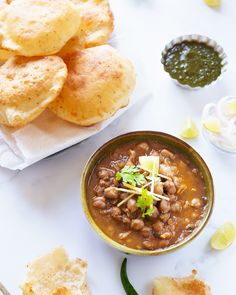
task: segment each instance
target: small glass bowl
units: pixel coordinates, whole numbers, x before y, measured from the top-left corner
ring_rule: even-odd
[[[202,132],[205,139],[211,144],[218,149],[229,154],[236,155],[236,114],[232,114],[226,113],[226,109],[227,103],[233,100],[236,100],[236,96],[228,96],[219,100],[217,104],[211,103],[206,105],[203,110],[202,115]],[[216,118],[219,122],[221,127],[221,131],[219,133],[213,132],[204,127],[204,122],[211,117]]]
[[[185,35],[178,37],[174,39],[169,43],[167,44],[162,52],[162,57],[161,62],[164,66],[164,58],[166,55],[169,49],[170,49],[175,45],[183,42],[184,41],[193,41],[201,43],[204,43],[209,46],[213,48],[217,52],[218,52],[222,60],[221,64],[222,66],[221,73],[216,80],[211,82],[211,83],[206,85],[202,87],[198,86],[199,87],[191,87],[190,85],[181,83],[176,79],[172,78],[168,72],[170,78],[179,86],[180,86],[186,89],[193,90],[203,89],[204,88],[214,84],[220,79],[221,79],[223,74],[227,71],[227,64],[228,66],[227,56],[222,47],[215,41],[206,36],[199,35],[195,34],[190,34],[192,35]]]

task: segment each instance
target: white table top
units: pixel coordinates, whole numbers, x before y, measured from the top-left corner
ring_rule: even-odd
[[[0,279],[9,289],[13,295],[21,294],[19,286],[24,277],[27,262],[59,245],[63,245],[72,257],[78,256],[87,260],[89,264],[88,273],[88,280],[94,295],[119,295],[124,294],[119,277],[120,264],[125,255],[109,247],[94,233],[83,214],[80,201],[80,179],[83,167],[89,156],[102,144],[114,136],[133,130],[157,130],[167,132],[178,136],[182,122],[188,116],[192,116],[199,124],[201,111],[205,103],[215,101],[224,96],[236,94],[236,39],[234,30],[236,25],[236,2],[224,0],[221,10],[212,10],[205,5],[202,0],[191,1],[187,0],[112,0],[111,4],[115,15],[117,31],[125,35],[125,46],[130,57],[139,56],[145,68],[152,93],[152,99],[136,106],[101,133],[71,149],[49,159],[44,160],[20,172],[13,172],[0,168],[0,215],[1,219],[0,226],[1,239],[0,254]],[[190,142],[208,163],[214,178],[216,194],[216,203],[213,215],[208,226],[197,239],[182,249],[167,255],[156,257],[139,257],[129,256],[128,261],[128,272],[131,280],[140,294],[150,294],[152,279],[158,275],[188,276],[193,268],[198,270],[200,276],[210,284],[214,295],[236,295],[235,275],[236,255],[236,243],[226,250],[219,253],[209,249],[209,240],[216,228],[226,221],[236,222],[236,198],[235,191],[236,171],[236,158],[219,152],[207,144],[201,136],[198,139]],[[229,57],[229,68],[222,81],[213,86],[203,90],[191,92],[178,87],[169,79],[160,62],[160,54],[165,44],[175,37],[189,33],[199,33],[213,38],[223,46]]]

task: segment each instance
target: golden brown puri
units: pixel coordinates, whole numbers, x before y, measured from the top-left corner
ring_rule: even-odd
[[[10,57],[15,55],[16,54],[12,51],[1,48],[2,38],[2,28],[4,24],[5,15],[6,11],[6,7],[8,6],[8,2],[7,4],[6,0],[0,0],[0,63],[1,63],[5,61]]]
[[[74,5],[71,0],[59,0],[55,1],[41,0],[15,0],[8,4],[1,23],[0,38],[2,38],[1,43],[1,47],[10,50],[15,51],[17,54],[25,56],[38,56],[54,54],[61,50],[62,47],[78,32],[80,23],[80,15],[78,6]]]
[[[63,119],[76,124],[84,126],[88,126],[102,121],[110,117],[120,109],[129,103],[129,98],[134,88],[136,77],[134,68],[131,62],[125,58],[115,49],[108,45],[104,45],[86,49],[67,55],[64,60],[68,68],[68,77],[62,91],[55,101],[50,105],[50,109],[58,116]]]
[[[71,0],[76,4],[77,4],[80,10],[81,23],[80,28],[76,36],[75,36],[70,40],[68,42],[62,50],[59,55],[63,56],[74,51],[79,49],[92,47],[100,45],[106,44],[110,36],[114,29],[114,24],[113,15],[110,9],[109,3],[105,0]]]
[[[172,294],[179,295],[210,295],[212,294],[209,287],[202,281],[197,279],[193,276],[189,276],[191,277],[182,278],[178,279],[177,278],[163,277],[159,278],[154,281],[153,295],[174,295]]]
[[[0,62],[4,62],[5,61],[12,56],[13,56],[16,54],[12,51],[11,51],[3,49],[0,48]]]
[[[0,47],[1,49],[1,45],[3,37],[3,32],[4,20],[6,16],[6,9],[8,5],[5,0],[0,0]]]
[[[26,295],[89,295],[91,294],[87,285],[86,278],[87,263],[81,259],[69,260],[68,256],[63,247],[54,249],[51,253],[37,259],[28,265],[27,270],[27,274],[26,279],[22,286],[23,294]]]
[[[67,69],[65,64],[61,58],[56,56],[27,58],[27,57],[14,56],[10,58],[0,68],[0,124],[2,124],[14,127],[20,127],[35,119],[58,95],[60,92],[67,76]]]

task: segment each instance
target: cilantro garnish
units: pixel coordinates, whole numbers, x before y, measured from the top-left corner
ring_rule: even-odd
[[[145,178],[143,174],[139,173],[139,168],[138,168],[135,166],[125,166],[125,167],[120,170],[120,171],[116,173],[116,180],[118,181],[122,180],[123,182],[128,183],[134,186],[144,184],[145,180]]]
[[[152,196],[147,189],[143,188],[142,187],[142,191],[140,196],[138,197],[136,205],[137,205],[137,207],[141,209],[142,213],[142,217],[145,218],[146,216],[150,216],[152,215],[154,211],[153,206],[153,198]]]

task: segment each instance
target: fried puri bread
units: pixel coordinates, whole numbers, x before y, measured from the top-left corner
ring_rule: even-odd
[[[72,52],[79,49],[87,48],[96,46],[106,44],[114,28],[114,24],[113,15],[110,8],[109,3],[105,0],[71,0],[78,6],[80,11],[81,23],[80,28],[77,34],[70,40],[68,42],[62,50],[59,55],[62,56]]]
[[[182,278],[175,278],[165,277],[157,278],[154,282],[154,286],[152,294],[155,295],[208,295],[212,295],[212,294],[209,287],[202,281],[198,279],[197,279],[193,276],[188,276],[190,277]]]
[[[5,61],[12,56],[16,55],[15,54],[14,52],[8,50],[2,49],[0,47],[0,62],[4,62]]]
[[[0,32],[1,47],[10,50],[15,51],[18,55],[29,56],[38,56],[55,54],[78,32],[80,23],[80,15],[78,6],[73,4],[73,2],[69,0],[59,0],[55,1],[41,0],[15,0],[7,6]]]
[[[2,124],[14,127],[19,127],[23,126],[34,119],[57,97],[61,90],[67,76],[67,67],[61,58],[56,56],[42,57],[34,57],[34,58],[15,56],[7,60],[0,68],[0,124]]]
[[[68,68],[68,77],[60,95],[50,105],[50,109],[58,116],[63,119],[76,124],[84,126],[89,126],[109,118],[121,108],[127,105],[129,101],[129,97],[134,89],[136,77],[134,68],[131,62],[119,54],[117,50],[108,45],[103,45],[86,49],[67,55],[64,60]]]
[[[69,260],[68,256],[63,247],[54,249],[50,254],[41,257],[37,259],[28,265],[27,270],[26,280],[22,285],[23,294],[26,295],[89,295],[91,294],[88,288],[86,280],[87,263],[80,259],[72,260],[74,261]]]
[[[8,6],[7,2],[4,0],[0,0],[0,49],[1,47],[1,46],[3,38],[3,31],[4,21],[6,17],[6,10]]]

